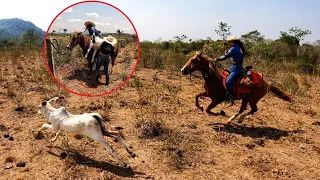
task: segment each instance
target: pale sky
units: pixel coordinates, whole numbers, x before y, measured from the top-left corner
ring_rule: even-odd
[[[64,28],[68,30],[68,32],[72,32],[76,30],[79,32],[84,30],[84,22],[91,21],[95,23],[97,29],[104,33],[109,32],[115,33],[119,29],[126,33],[134,33],[134,29],[130,22],[121,12],[114,8],[108,5],[100,3],[91,2],[84,3],[78,4],[72,7],[67,9],[60,14],[56,19],[52,25],[49,32],[53,30],[59,31],[59,29],[64,29]]]
[[[172,39],[174,36],[184,34],[193,39],[205,38],[210,37],[214,39],[218,38],[214,31],[218,26],[219,21],[225,22],[232,26],[231,30],[233,34],[238,36],[253,30],[257,30],[267,37],[274,39],[279,37],[281,31],[287,31],[292,27],[297,26],[298,28],[311,30],[312,34],[305,37],[305,41],[310,42],[320,39],[320,25],[319,20],[320,4],[319,0],[233,0],[224,1],[218,0],[174,0],[109,0],[108,3],[112,4],[120,9],[131,19],[137,30],[140,40],[155,40],[160,37],[164,40]],[[0,18],[9,18],[16,17],[31,21],[40,28],[47,30],[52,20],[64,9],[70,5],[79,1],[77,0],[57,0],[53,1],[33,0],[16,0],[14,1],[5,1],[0,12]],[[107,20],[97,19],[97,22],[110,23]],[[97,11],[88,8],[88,14]],[[104,16],[108,16],[106,11]],[[76,19],[81,17],[72,17]]]

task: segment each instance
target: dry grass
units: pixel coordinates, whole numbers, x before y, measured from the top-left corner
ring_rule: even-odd
[[[268,81],[272,74],[273,80],[282,83],[288,81],[287,91],[295,92],[295,103],[287,103],[268,95],[258,103],[259,110],[250,121],[245,121],[241,124],[223,125],[229,116],[238,111],[239,105],[228,108],[223,104],[213,109],[214,112],[225,111],[227,116],[211,116],[201,111],[194,106],[194,96],[202,87],[202,81],[194,81],[196,88],[187,79],[175,71],[161,71],[146,69],[140,69],[124,88],[106,97],[94,98],[80,97],[69,93],[59,87],[49,75],[43,63],[41,50],[31,52],[23,51],[19,56],[5,50],[0,58],[1,66],[0,76],[2,81],[6,81],[9,86],[0,85],[0,160],[0,174],[3,179],[58,179],[212,179],[315,179],[319,178],[320,140],[319,136],[320,128],[319,88],[316,84],[318,77],[292,74],[295,78],[282,79],[284,72],[264,72]],[[81,135],[65,133],[54,143],[47,142],[54,136],[53,132],[45,131],[41,134],[41,138],[35,138],[31,133],[49,120],[37,114],[38,107],[41,101],[58,95],[63,96],[67,99],[56,104],[66,106],[69,113],[97,112],[103,115],[111,125],[123,127],[122,131],[129,145],[137,155],[135,159],[130,158],[122,147],[111,139],[105,138],[124,161],[128,162],[133,167],[132,171],[120,167],[107,151],[99,144]],[[22,161],[26,162],[26,167],[13,167],[5,170],[6,162],[18,163]],[[208,100],[200,99],[200,104],[205,106],[209,104]],[[18,105],[24,106],[24,111],[15,111]],[[212,129],[212,124],[220,124],[221,128]],[[4,138],[5,134],[13,137],[14,141]],[[12,55],[18,58],[19,64],[13,60]],[[7,96],[13,92],[15,96]]]

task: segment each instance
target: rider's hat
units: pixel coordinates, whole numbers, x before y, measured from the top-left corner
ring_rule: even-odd
[[[233,41],[237,41],[241,40],[234,35],[231,35],[227,37],[227,42]]]
[[[91,26],[95,27],[95,23],[94,23],[90,21],[86,21],[84,24],[86,28],[88,25],[93,25]]]
[[[108,36],[103,38],[103,40],[107,42],[113,46],[117,43],[117,39],[114,37],[110,35],[108,35]]]

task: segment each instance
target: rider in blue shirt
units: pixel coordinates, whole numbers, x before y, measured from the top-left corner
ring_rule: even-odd
[[[99,34],[99,31],[95,28],[95,24],[93,22],[89,21],[86,21],[88,22],[84,22],[86,23],[84,24],[89,33],[89,37],[90,36],[93,43],[95,43],[95,37],[97,36],[102,39],[102,36],[100,32]]]
[[[216,61],[222,61],[227,59],[231,57],[233,58],[233,65],[229,66],[228,69],[231,72],[228,77],[226,81],[226,85],[227,91],[226,98],[232,101],[235,99],[232,94],[233,94],[233,85],[232,83],[242,74],[243,70],[243,59],[245,51],[243,44],[240,40],[241,39],[236,38],[236,36],[229,36],[227,39],[228,45],[231,46],[231,47],[228,52],[224,55],[220,57],[216,58]]]

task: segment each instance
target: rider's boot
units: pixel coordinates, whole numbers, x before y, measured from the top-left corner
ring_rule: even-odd
[[[105,85],[109,85],[110,81],[109,75],[106,74],[106,80]]]
[[[98,84],[99,82],[99,75],[96,75],[95,79],[95,83]]]
[[[225,99],[226,101],[232,103],[230,104],[234,104],[234,101],[235,99],[228,91],[225,96]]]

